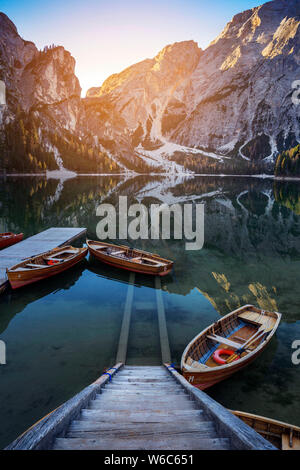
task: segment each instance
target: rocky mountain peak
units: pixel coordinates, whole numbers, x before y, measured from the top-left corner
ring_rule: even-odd
[[[23,73],[24,87],[29,87],[34,91],[30,94],[27,94],[28,98],[26,105],[27,108],[39,103],[48,104],[55,104],[74,97],[80,99],[81,89],[78,79],[75,74],[75,59],[71,56],[70,52],[66,51],[62,46],[55,46],[44,51],[40,51],[33,61],[27,66]]]
[[[154,59],[155,63],[151,70],[158,71],[162,71],[165,69],[169,69],[171,65],[175,66],[177,69],[180,64],[180,67],[184,66],[188,70],[190,70],[197,65],[200,56],[202,51],[198,46],[196,42],[191,40],[192,41],[186,41],[178,42],[168,45],[161,50]]]
[[[189,168],[187,161],[193,160],[193,168],[202,157],[214,162],[241,162],[258,160],[261,165],[272,165],[277,154],[300,143],[300,107],[292,102],[293,84],[300,76],[300,0],[275,0],[234,16],[217,38],[203,52],[193,40],[166,45],[154,58],[144,60],[108,77],[100,87],[94,87],[88,90],[86,99],[80,99],[80,85],[75,73],[75,59],[61,46],[54,46],[39,52],[34,44],[21,38],[12,22],[4,14],[0,14],[0,79],[4,80],[7,88],[8,106],[2,113],[8,114],[0,123],[15,119],[17,107],[30,116],[28,127],[33,114],[39,125],[39,131],[46,129],[47,136],[55,134],[55,144],[47,140],[45,145],[57,156],[59,151],[56,147],[60,143],[60,155],[72,146],[73,156],[85,153],[82,140],[86,142],[91,163],[98,152],[106,152],[113,163],[117,162],[123,167],[148,171],[149,167],[172,172]]]
[[[180,112],[187,114],[185,123],[174,129],[170,137],[178,143],[213,151],[219,155],[237,155],[244,159],[258,158],[272,161],[277,152],[291,143],[295,143],[300,139],[299,130],[299,110],[293,105],[290,97],[292,84],[299,77],[300,17],[300,0],[274,0],[263,5],[236,15],[219,36],[203,53],[196,68],[191,77],[189,85],[180,91],[185,98],[185,105]]]

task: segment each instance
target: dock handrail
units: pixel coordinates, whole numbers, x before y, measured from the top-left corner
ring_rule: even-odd
[[[51,412],[32,426],[3,450],[42,450],[50,448],[51,444],[55,438],[59,435],[63,436],[72,420],[76,419],[80,414],[81,410],[92,400],[104,385],[111,380],[111,377],[119,371],[123,367],[124,363],[118,363],[113,367],[106,370],[99,378],[76,395]]]
[[[214,422],[218,431],[223,434],[231,440],[232,447],[238,450],[279,450],[266,440],[259,434],[234,415],[226,408],[214,400],[207,394],[190,384],[182,375],[178,373],[172,365],[165,363],[164,365],[176,381],[180,383],[193,400],[200,405],[203,410]]]

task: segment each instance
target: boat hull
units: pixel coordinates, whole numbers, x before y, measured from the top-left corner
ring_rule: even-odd
[[[87,254],[87,248],[77,256],[63,263],[52,266],[48,268],[43,268],[32,271],[14,272],[7,272],[7,274],[11,287],[15,290],[20,288],[49,278],[59,274],[73,267],[84,259]]]
[[[1,239],[1,236],[0,239],[0,249],[6,248],[19,242],[22,241],[23,237],[23,233],[18,233],[20,234],[14,234],[10,237]]]
[[[134,272],[147,275],[160,276],[166,276],[171,272],[173,267],[173,263],[171,262],[166,266],[157,266],[159,267],[154,266],[140,265],[136,263],[133,263],[124,259],[116,258],[106,255],[94,249],[90,246],[88,246],[90,254],[96,259],[101,262],[113,267],[120,269]]]
[[[242,363],[233,364],[227,371],[218,370],[217,366],[212,371],[201,373],[203,372],[188,372],[183,369],[183,375],[187,381],[197,388],[201,390],[205,390],[222,381],[225,380],[246,367],[251,363],[265,350],[269,343],[267,343],[266,346],[259,351],[255,354],[254,354]]]
[[[139,269],[136,267],[129,266],[125,266],[122,264],[117,263],[103,259],[93,254],[94,257],[99,261],[116,268],[134,272],[142,274],[147,274],[157,276],[155,275],[161,276],[165,276],[169,274],[171,272],[172,268],[171,268],[166,271],[161,271],[153,272],[153,270],[149,271],[144,269]]]

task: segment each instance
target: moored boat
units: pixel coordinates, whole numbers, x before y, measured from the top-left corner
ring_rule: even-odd
[[[87,248],[75,248],[71,246],[63,246],[65,247],[56,248],[45,253],[29,258],[14,266],[7,269],[7,275],[12,288],[16,289],[41,280],[46,279],[62,272],[72,267],[81,261],[87,254]]]
[[[164,276],[168,274],[172,270],[173,262],[163,258],[156,254],[152,254],[141,250],[131,248],[121,245],[117,245],[96,241],[87,240],[87,245],[90,253],[98,260],[109,265],[122,269],[144,274]]]
[[[288,424],[283,422],[249,413],[238,411],[231,411],[235,415],[270,442],[276,447],[281,450],[300,450],[300,427]]]
[[[7,232],[3,233],[0,233],[0,249],[2,249],[12,245],[19,242],[23,239],[23,233],[16,234],[11,232]]]
[[[271,340],[276,331],[281,319],[281,314],[277,312],[271,312],[262,310],[251,305],[245,305],[225,316],[205,329],[188,344],[182,356],[181,363],[181,369],[184,377],[193,385],[202,390],[206,389],[219,382],[229,377],[245,367],[255,360],[264,350]]]

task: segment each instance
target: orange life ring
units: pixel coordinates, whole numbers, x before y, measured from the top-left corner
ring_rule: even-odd
[[[226,360],[222,358],[221,359],[221,355],[233,356],[231,355],[235,354],[235,352],[231,350],[221,349],[217,349],[213,354],[213,358],[216,363],[221,364],[221,365],[226,364]]]

